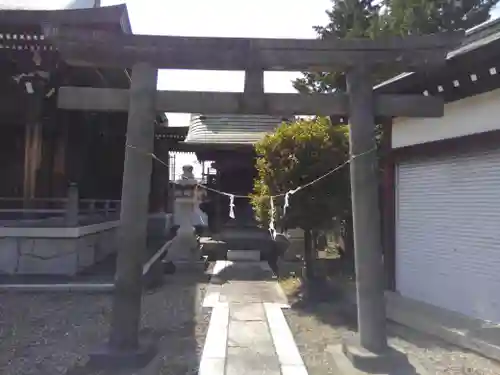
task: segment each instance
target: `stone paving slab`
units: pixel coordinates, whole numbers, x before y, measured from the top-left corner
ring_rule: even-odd
[[[232,347],[228,347],[226,367],[226,371],[225,375],[281,375],[280,366],[278,359],[274,353],[262,355],[257,353],[250,348]]]
[[[237,321],[231,320],[229,324],[228,342],[227,343],[228,347],[238,347],[252,349],[255,353],[264,354],[271,354],[275,355],[275,351],[273,341],[266,321]]]
[[[262,303],[243,304],[239,303],[234,303],[230,305],[230,319],[233,321],[266,321],[265,311]]]
[[[266,262],[234,262],[222,261],[213,267],[213,273],[220,277],[212,278],[203,305],[214,308],[200,368],[200,375],[307,375],[307,372],[281,310],[282,306],[287,306],[288,301]],[[223,343],[225,347],[225,359],[221,357]],[[217,353],[210,349],[211,344],[217,346]],[[226,362],[222,369],[222,358]],[[227,326],[222,327],[223,320]],[[218,319],[219,315],[225,319]]]
[[[223,285],[221,289],[220,302],[237,303],[271,303],[286,304],[287,300],[282,291],[280,291],[279,286],[276,281],[256,281],[252,282],[246,281],[232,281]]]

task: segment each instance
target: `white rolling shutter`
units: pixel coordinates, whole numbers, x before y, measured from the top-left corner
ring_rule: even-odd
[[[397,168],[396,183],[396,282],[397,290],[404,296],[456,311],[471,317],[500,322],[500,150],[485,152],[477,152],[455,157],[450,156],[402,162]]]

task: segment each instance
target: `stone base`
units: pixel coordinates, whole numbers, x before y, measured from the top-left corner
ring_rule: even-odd
[[[116,239],[119,222],[115,221],[104,222],[85,226],[68,228],[62,227],[0,227],[0,267],[0,273],[15,275],[45,275],[74,276],[84,269],[89,267],[101,261],[116,250]]]
[[[88,366],[97,369],[110,369],[114,370],[125,369],[140,369],[146,367],[158,353],[157,346],[151,342],[145,342],[140,344],[138,350],[128,351],[119,351],[112,348],[107,343],[96,348],[93,352],[89,353],[89,359]]]
[[[261,259],[261,252],[258,250],[228,250],[227,255],[227,260],[236,262],[239,261],[248,261],[259,262]]]
[[[386,374],[409,375],[427,375],[426,370],[418,363],[410,362],[405,354],[393,347],[388,347],[386,352],[379,354],[371,352],[360,346],[359,342],[356,337],[355,338],[345,339],[341,345],[336,345],[326,348],[332,355],[341,373],[353,375],[370,374],[377,374],[381,375]]]
[[[167,270],[166,273],[169,274],[181,273],[192,272],[204,273],[207,268],[208,264],[206,260],[195,261],[177,260],[172,260],[171,262],[175,266],[171,269],[168,264],[170,262],[165,262]],[[173,272],[168,272],[171,270]]]
[[[165,262],[171,261],[175,263],[179,260],[183,260],[189,261],[193,259],[199,259],[200,255],[201,255],[200,248],[197,237],[194,234],[194,227],[192,232],[178,232],[176,236],[172,240],[171,244],[167,253],[165,257]]]

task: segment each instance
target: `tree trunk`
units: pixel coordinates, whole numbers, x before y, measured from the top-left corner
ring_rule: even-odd
[[[305,277],[308,280],[312,280],[315,278],[314,265],[315,258],[314,253],[315,250],[313,244],[313,238],[312,231],[309,229],[304,230],[304,255]]]

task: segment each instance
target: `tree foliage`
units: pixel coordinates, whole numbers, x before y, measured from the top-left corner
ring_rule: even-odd
[[[490,13],[494,6],[498,4],[500,0],[385,0],[384,3],[386,10],[383,15],[383,21],[382,26],[393,35],[426,34],[431,34],[439,32],[462,30],[466,30],[484,22],[490,18]]]
[[[328,39],[329,37],[342,38],[365,37],[374,37],[378,36],[378,30],[380,5],[378,1],[368,0],[332,0],[333,5],[332,9],[326,11],[329,18],[329,23],[325,26],[315,26],[313,27],[320,39]],[[310,73],[303,73],[304,77],[296,80],[293,84],[296,89],[300,92],[330,92],[338,90],[345,90],[345,80],[343,72],[314,72]]]
[[[328,118],[320,117],[313,119],[300,119],[290,124],[284,123],[273,133],[269,134],[256,145],[258,177],[255,181],[252,202],[256,216],[265,225],[269,223],[270,200],[269,196],[281,194],[309,183],[347,161],[349,151],[347,126],[332,126]],[[343,214],[350,206],[348,168],[342,168],[337,171],[291,196],[286,214],[283,218],[284,197],[274,200],[277,213],[275,219],[278,226],[289,228],[300,228],[307,230],[322,228],[336,216]]]
[[[314,29],[320,39],[326,39],[330,37],[344,38],[355,37],[365,37],[374,38],[379,36],[390,35],[406,36],[412,34],[430,34],[448,31],[465,30],[488,20],[492,9],[500,0],[332,0],[332,9],[327,11],[329,22],[326,26],[315,26]],[[345,91],[345,77],[343,72],[324,73],[326,72],[312,73],[303,73],[303,77],[294,81],[294,87],[300,92],[324,92]],[[388,67],[375,73],[375,81],[380,82],[401,72]]]

